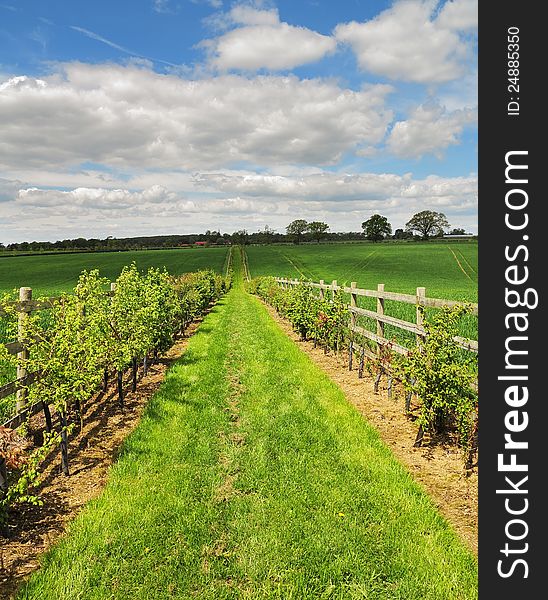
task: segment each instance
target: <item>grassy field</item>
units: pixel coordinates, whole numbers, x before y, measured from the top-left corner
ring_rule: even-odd
[[[123,266],[135,261],[139,268],[145,270],[151,267],[165,267],[173,275],[209,268],[221,273],[228,249],[222,248],[184,248],[172,250],[151,250],[120,252],[73,254],[0,257],[0,293],[21,287],[32,287],[34,296],[53,295],[72,290],[82,270],[100,269],[101,275],[113,280],[118,276]]]
[[[102,496],[90,503],[70,527],[69,534],[45,558],[42,567],[21,590],[17,600],[47,600],[55,598],[156,600],[169,598],[306,600],[314,598],[387,600],[465,600],[477,598],[477,564],[429,500],[340,391],[276,325],[260,302],[245,293],[238,278],[235,287],[207,316],[182,358],[171,368],[163,386],[150,403],[137,430],[128,439]]]
[[[316,281],[322,279],[329,284],[334,278],[341,284],[356,281],[359,287],[376,289],[378,283],[384,283],[387,291],[414,293],[417,287],[426,287],[427,296],[477,302],[478,245],[474,242],[446,243],[380,243],[326,244],[252,246],[246,247],[252,276],[269,275],[297,278],[302,277]]]

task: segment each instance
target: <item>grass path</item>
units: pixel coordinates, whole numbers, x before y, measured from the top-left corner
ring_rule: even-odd
[[[162,389],[154,396],[137,430],[130,436],[102,494],[74,521],[66,538],[46,556],[42,567],[20,592],[18,599],[36,600],[163,599],[266,599],[303,600],[311,598],[468,600],[477,597],[477,563],[372,429],[348,403],[342,393],[278,327],[261,304],[242,290],[239,255],[235,252],[236,286],[207,316],[182,358],[171,368]]]

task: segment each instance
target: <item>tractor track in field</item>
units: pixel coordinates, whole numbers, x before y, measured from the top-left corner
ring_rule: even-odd
[[[464,274],[470,281],[473,281],[469,274],[467,272],[463,267],[457,256],[453,250],[448,246],[448,248],[453,256],[458,265],[460,269]]]

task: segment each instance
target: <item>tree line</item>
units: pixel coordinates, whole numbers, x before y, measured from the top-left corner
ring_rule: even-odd
[[[361,237],[376,242],[386,239],[418,239],[423,240],[443,236],[451,226],[443,213],[428,210],[424,210],[412,216],[403,229],[396,229],[392,235],[392,227],[387,218],[379,214],[374,214],[361,224],[362,229]],[[329,227],[326,223],[317,221],[309,222],[303,219],[296,219],[287,226],[286,233],[296,244],[306,241],[314,240],[319,243],[323,238],[327,238]],[[453,228],[447,235],[466,235],[465,230],[461,228]]]
[[[202,233],[179,235],[144,236],[139,237],[117,238],[110,236],[104,239],[82,237],[55,241],[39,241],[11,243],[5,245],[0,242],[0,251],[34,252],[65,251],[119,251],[145,249],[160,249],[200,245],[211,245],[296,243],[330,241],[356,241],[365,239],[376,242],[388,239],[403,240],[423,240],[443,236],[450,227],[446,217],[443,213],[426,210],[415,214],[405,225],[405,229],[399,228],[392,233],[392,227],[387,218],[379,214],[375,214],[361,224],[361,231],[339,232],[331,232],[328,224],[321,221],[309,222],[303,219],[294,219],[285,229],[285,233],[278,232],[267,225],[259,231],[250,233],[245,228],[231,233],[222,233],[218,230],[208,230]],[[462,235],[466,233],[463,228],[453,228],[448,235]]]

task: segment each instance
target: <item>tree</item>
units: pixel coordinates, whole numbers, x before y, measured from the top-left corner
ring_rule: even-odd
[[[276,231],[267,225],[265,225],[264,229],[259,231],[256,236],[259,242],[259,243],[272,244]]]
[[[319,244],[322,237],[323,237],[329,228],[329,225],[323,222],[316,221],[309,223],[307,229],[314,239],[316,239]]]
[[[447,234],[450,235],[465,235],[466,233],[464,229],[462,228],[454,228]]]
[[[380,241],[386,236],[391,235],[392,230],[391,226],[386,217],[378,214],[373,214],[368,220],[363,222],[361,226],[367,239],[376,242]]]
[[[286,231],[287,235],[292,236],[295,243],[298,244],[301,242],[303,234],[307,231],[308,225],[307,221],[303,219],[298,219],[293,221],[286,227]]]
[[[413,239],[413,235],[409,232],[407,232],[400,228],[399,228],[395,230],[393,237],[394,240]]]
[[[415,214],[406,224],[406,230],[410,232],[416,231],[421,234],[422,238],[425,239],[443,234],[445,228],[450,226],[445,215],[434,211],[426,210]]]
[[[247,231],[248,230],[242,229],[244,230],[239,230],[234,232],[231,237],[232,242],[233,244],[246,245],[249,243],[249,235]]]

